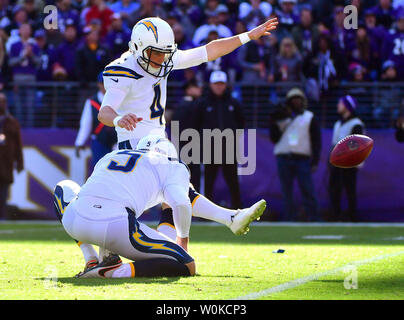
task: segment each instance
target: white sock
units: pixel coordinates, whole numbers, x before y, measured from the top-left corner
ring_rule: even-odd
[[[176,236],[177,236],[175,227],[172,226],[165,223],[162,223],[164,224],[160,224],[157,228],[157,231],[163,234],[169,238],[174,242],[176,242]]]
[[[192,216],[198,217],[217,222],[226,226],[230,226],[232,222],[231,216],[235,215],[237,211],[221,207],[215,204],[202,195],[198,195],[194,200],[192,204]],[[157,227],[157,230],[171,239],[176,243],[176,230],[173,226],[163,223]]]
[[[200,195],[196,198],[195,198],[192,204],[192,214],[193,216],[202,218],[217,222],[228,226],[232,223],[231,216],[235,215],[237,211],[221,207],[215,204],[202,195]]]
[[[94,259],[98,260],[98,255],[97,253],[91,244],[89,244],[78,242],[78,244],[82,252],[86,263],[91,260],[95,260]]]
[[[103,247],[99,247],[99,262],[101,263],[103,261],[104,257],[106,257],[111,253],[110,251]]]
[[[130,263],[123,263],[122,266],[112,272],[111,278],[130,278],[135,276],[134,268],[132,264]]]

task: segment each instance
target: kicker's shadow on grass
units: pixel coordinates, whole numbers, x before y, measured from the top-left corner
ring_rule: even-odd
[[[56,283],[67,284],[71,284],[75,286],[92,286],[90,287],[98,286],[130,284],[142,283],[143,284],[170,284],[174,283],[182,277],[172,277],[150,278],[141,278],[143,277],[135,278],[128,278],[106,279],[93,278],[89,279],[82,279],[71,277],[60,277],[62,278],[57,278]],[[35,280],[44,281],[50,281],[50,278],[35,278]]]
[[[67,284],[71,284],[75,286],[100,286],[111,285],[134,284],[173,284],[179,280],[188,277],[163,277],[149,278],[143,277],[127,278],[105,279],[94,278],[90,279],[83,279],[71,277],[60,277],[62,278],[57,278],[56,283]],[[238,278],[243,279],[252,278],[249,276],[243,276],[221,275],[206,275],[196,274],[195,278],[203,277],[210,278]],[[40,278],[35,278],[35,280],[44,281],[50,281],[50,279],[42,277]],[[181,285],[189,285],[186,283],[181,283]]]
[[[196,274],[196,277],[200,277],[198,276],[209,278],[232,278],[249,279],[253,277],[248,276],[241,276],[225,275],[204,275]]]
[[[317,280],[313,280],[313,282],[318,282],[333,283],[343,283],[344,281],[344,279],[340,280],[342,279],[336,280],[338,279],[325,279],[323,280],[319,279],[315,279]]]

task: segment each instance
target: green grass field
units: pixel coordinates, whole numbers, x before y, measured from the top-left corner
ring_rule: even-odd
[[[0,224],[0,299],[167,299],[171,300],[194,299],[233,299],[237,298],[274,299],[404,299],[404,227],[304,226],[254,225],[247,236],[236,237],[226,228],[217,226],[193,225],[191,229],[190,253],[196,259],[198,276],[190,278],[166,278],[150,279],[146,278],[124,279],[75,279],[74,275],[83,269],[84,264],[80,250],[59,225],[39,224],[7,224]],[[343,280],[351,275],[356,279],[357,289],[345,289]],[[355,268],[348,272],[341,267],[354,262]],[[316,239],[309,236],[338,236],[333,239]],[[272,252],[280,248],[285,249],[283,254]]]

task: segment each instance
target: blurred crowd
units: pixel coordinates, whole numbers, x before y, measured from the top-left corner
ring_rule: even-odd
[[[133,25],[142,18],[156,16],[166,19],[173,28],[179,49],[188,49],[222,37],[227,37],[250,30],[273,16],[277,16],[280,24],[273,36],[249,43],[232,54],[196,68],[172,73],[171,80],[184,81],[194,79],[206,82],[213,70],[225,70],[233,82],[257,83],[308,81],[320,92],[341,81],[404,81],[404,0],[249,0],[245,1],[233,0],[141,0],[137,1],[123,0],[114,1],[98,0],[0,0],[0,89],[10,81],[78,81],[82,83],[95,82],[98,74],[107,64],[128,49],[127,45]],[[344,7],[352,4],[358,8],[359,18],[357,29],[344,29],[345,18]],[[52,13],[47,4],[57,7],[57,29],[44,29],[44,19]]]

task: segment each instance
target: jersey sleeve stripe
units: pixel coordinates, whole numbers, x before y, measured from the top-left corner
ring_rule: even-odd
[[[126,77],[134,79],[138,79],[136,77],[128,73],[127,73],[120,71],[112,71],[114,72],[107,71],[109,72],[105,72],[104,71],[103,76],[111,76],[118,77],[116,76]]]
[[[103,76],[123,76],[135,79],[139,79],[143,77],[143,76],[128,68],[117,66],[112,66],[104,69]]]

